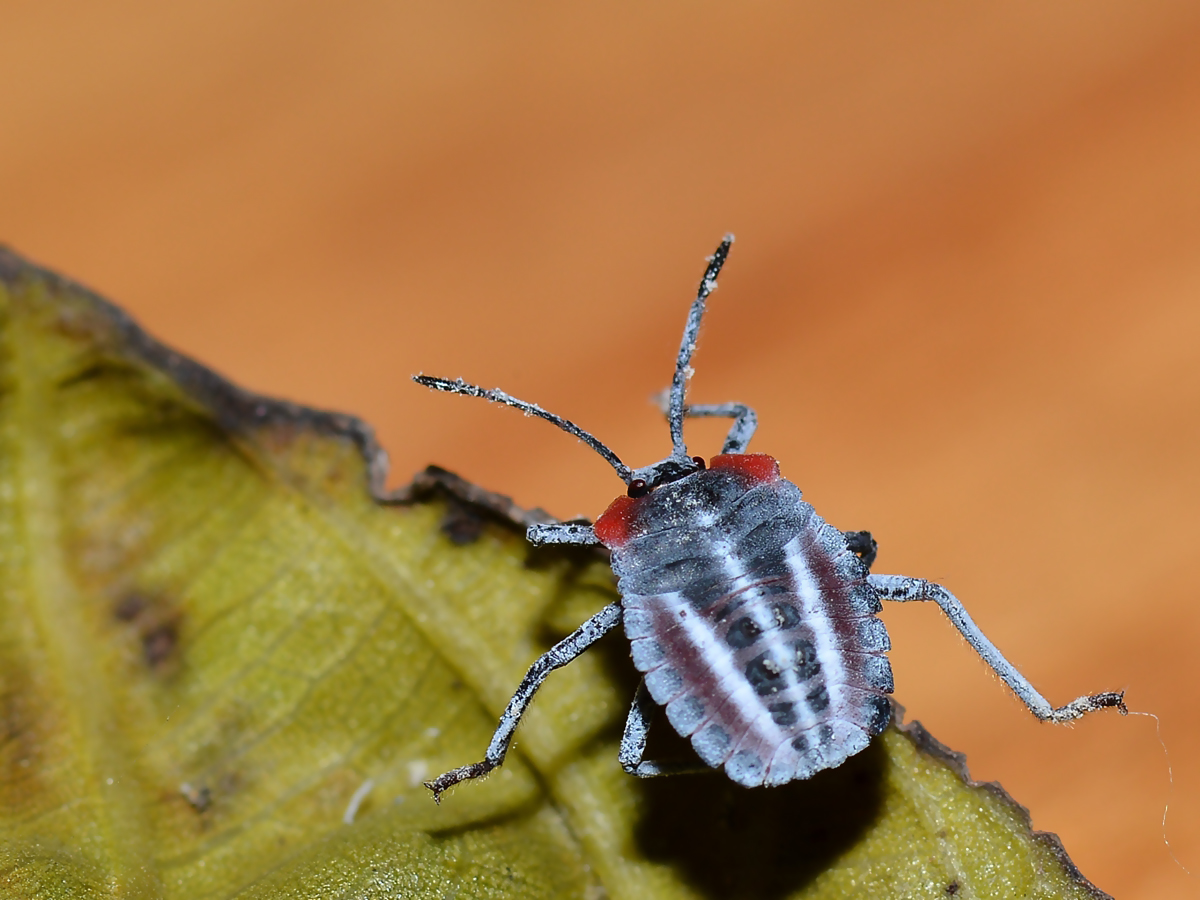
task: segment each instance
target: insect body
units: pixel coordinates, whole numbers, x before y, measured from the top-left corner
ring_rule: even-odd
[[[781,477],[775,460],[765,455],[724,454],[714,458],[708,468],[662,486],[642,498],[620,498],[596,521],[596,536],[610,548],[622,598],[623,620],[635,666],[643,673],[646,689],[680,735],[689,738],[701,759],[744,786],[782,784],[837,764],[862,749],[891,719],[892,672],[884,653],[890,645],[882,622],[873,615],[882,607],[867,581],[867,568],[840,531],[822,522],[793,484]]]
[[[527,532],[531,543],[603,544],[609,548],[622,600],[604,608],[534,663],[506,708],[483,761],[452,770],[427,783],[436,799],[453,784],[487,774],[502,763],[521,715],[548,673],[574,659],[604,634],[623,623],[635,666],[644,676],[627,719],[619,756],[625,770],[642,778],[697,769],[693,766],[643,760],[649,725],[656,707],[664,707],[671,726],[690,742],[702,761],[744,786],[780,785],[835,766],[864,748],[891,720],[892,673],[885,654],[891,645],[878,613],[882,600],[932,600],[940,606],[969,643],[1039,719],[1063,723],[1105,706],[1124,709],[1122,692],[1085,695],[1060,708],[1052,707],[981,632],[956,598],[942,586],[911,577],[870,574],[876,545],[867,532],[842,532],[822,521],[770,456],[744,452],[757,424],[754,412],[743,404],[685,405],[684,393],[704,307],[733,241],[728,235],[711,259],[688,317],[666,408],[673,446],[668,458],[639,470],[630,469],[608,447],[573,423],[501,391],[422,375],[414,380],[434,389],[488,399],[545,419],[584,441],[611,464],[629,488],[590,526],[574,524],[533,525]],[[721,453],[709,462],[688,455],[682,434],[686,417],[725,417],[733,420]]]

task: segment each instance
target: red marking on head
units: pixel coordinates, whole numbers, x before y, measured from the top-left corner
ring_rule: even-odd
[[[740,473],[747,477],[750,481],[764,483],[777,480],[781,477],[779,463],[772,457],[766,454],[721,454],[713,457],[710,463],[710,469],[732,470]]]
[[[628,541],[633,518],[641,498],[632,498],[628,496],[617,497],[596,521],[594,527],[595,534],[602,544],[610,548],[619,547]]]

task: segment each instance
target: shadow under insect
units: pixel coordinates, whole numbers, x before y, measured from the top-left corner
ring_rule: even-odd
[[[887,759],[879,740],[835,769],[775,788],[743,789],[718,772],[647,780],[638,784],[643,794],[643,810],[634,832],[638,849],[645,858],[675,867],[701,894],[713,897],[780,898],[791,894],[815,878],[861,839],[882,813],[884,773]],[[690,749],[684,740],[676,738],[664,719],[654,733],[664,739],[652,741],[655,755],[681,759]]]
[[[634,855],[673,868],[700,896],[723,899],[744,897],[771,900],[791,895],[830,868],[834,861],[861,841],[883,813],[887,754],[879,739],[837,767],[779,787],[746,789],[734,783],[719,770],[704,768],[689,742],[675,733],[661,710],[653,720],[646,756],[658,760],[694,764],[701,772],[634,781],[640,797],[633,829]],[[592,651],[602,657],[609,676],[632,699],[639,677],[629,661],[627,643],[614,635],[599,641]]]

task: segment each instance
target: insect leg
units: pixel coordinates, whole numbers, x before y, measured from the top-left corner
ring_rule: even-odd
[[[672,763],[653,761],[643,761],[650,724],[657,707],[647,688],[644,679],[640,682],[627,718],[619,750],[619,760],[626,773],[644,778],[667,775],[692,774],[712,771],[709,767],[690,763]]]
[[[621,622],[622,608],[618,601],[605,607],[586,621],[574,632],[537,659],[530,668],[507,705],[482,761],[452,770],[425,784],[433,793],[435,801],[440,801],[440,795],[448,788],[462,781],[484,776],[503,763],[515,730],[532,697],[550,672],[571,662],[597,640]]]
[[[643,760],[649,729],[655,706],[643,679],[639,683],[635,696],[627,717],[619,749],[619,760],[626,773],[647,777],[657,773],[643,773]]]
[[[959,600],[942,586],[925,580],[896,575],[869,575],[869,582],[878,592],[882,599],[897,601],[932,601],[938,604],[953,624],[982,659],[1013,691],[1039,720],[1063,723],[1076,719],[1089,712],[1108,707],[1115,707],[1123,713],[1127,712],[1123,699],[1123,692],[1108,692],[1082,696],[1061,707],[1054,708],[1002,654],[973,621]]]
[[[731,402],[722,404],[688,405],[683,408],[683,414],[685,418],[715,417],[735,419],[722,448],[722,453],[740,453],[744,451],[757,427],[757,416],[753,409],[741,403]],[[657,401],[664,414],[669,416],[669,395],[665,392],[657,397]]]
[[[690,418],[713,417],[732,418],[734,421],[728,433],[722,448],[722,453],[743,453],[757,427],[757,416],[753,409],[741,403],[729,402],[731,403],[700,405],[689,405],[684,407],[683,415]]]
[[[873,538],[869,531],[849,531],[843,533],[849,550],[859,556],[868,571],[875,560],[878,548],[877,542]]]
[[[555,544],[596,545],[600,542],[596,537],[591,524],[556,523],[552,524],[536,524],[529,526],[526,533],[527,539],[532,545]]]

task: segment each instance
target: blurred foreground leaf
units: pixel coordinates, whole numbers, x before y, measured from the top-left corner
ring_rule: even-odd
[[[991,786],[970,786],[959,761],[916,726],[893,729],[849,764],[805,783],[772,790],[742,791],[717,774],[644,783],[621,773],[615,747],[635,677],[619,634],[551,678],[527,716],[507,765],[487,781],[459,787],[435,807],[421,781],[480,755],[509,693],[536,654],[614,596],[603,556],[592,552],[530,551],[515,520],[529,517],[501,499],[431,472],[399,496],[382,496],[384,460],[364,423],[251,395],[151,340],[117,308],[0,250],[0,890],[6,897],[462,897],[1102,897],[1073,869],[1053,836],[1031,834],[1025,812]]]

